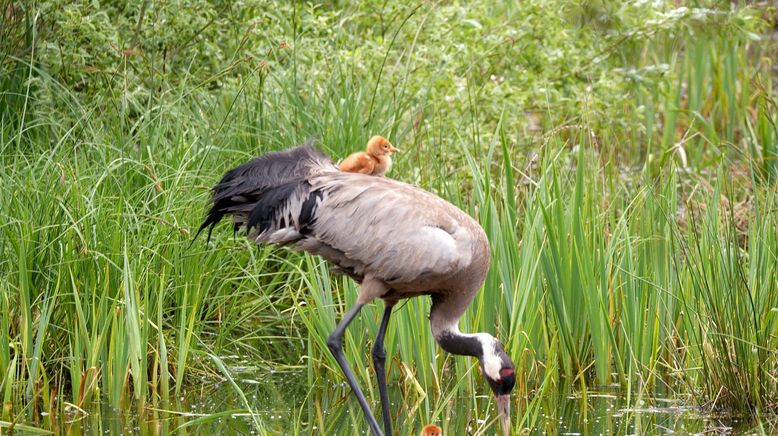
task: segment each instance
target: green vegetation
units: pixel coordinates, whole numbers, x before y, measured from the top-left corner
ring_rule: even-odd
[[[131,411],[150,433],[202,428],[243,413],[245,430],[348,435],[350,426],[367,428],[324,341],[356,296],[354,282],[330,275],[320,258],[253,245],[219,226],[210,244],[190,241],[203,216],[210,188],[226,170],[256,155],[298,144],[312,135],[336,159],[361,147],[372,134],[383,134],[403,150],[390,176],[431,190],[473,214],[485,228],[493,247],[492,267],[485,286],[462,321],[462,331],[487,331],[500,336],[518,367],[513,426],[517,431],[547,425],[542,416],[567,395],[580,395],[584,417],[588,394],[607,385],[626,397],[626,406],[652,405],[659,392],[702,407],[701,413],[740,417],[740,422],[773,421],[778,405],[778,86],[776,80],[775,10],[763,6],[711,1],[576,2],[565,0],[482,3],[417,2],[305,3],[273,1],[220,2],[20,1],[0,0],[0,363],[1,431],[99,427],[100,402]],[[415,299],[398,308],[386,338],[397,433],[412,434],[431,421],[441,424],[445,434],[494,433],[495,411],[474,360],[442,354],[429,333],[427,300]],[[346,353],[368,396],[380,409],[368,351],[383,309],[377,304],[365,309],[344,338]],[[186,416],[185,401],[215,383],[226,383],[235,398]]]

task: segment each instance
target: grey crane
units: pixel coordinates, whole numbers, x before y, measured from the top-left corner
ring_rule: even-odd
[[[393,307],[401,299],[425,295],[432,296],[432,305],[429,316],[433,336],[443,349],[453,354],[477,357],[482,372],[495,396],[504,433],[509,434],[510,395],[515,383],[514,364],[497,338],[487,333],[466,334],[459,331],[458,322],[483,283],[489,266],[489,247],[485,233],[476,221],[452,204],[424,190],[392,179],[339,171],[330,158],[307,142],[302,146],[258,157],[227,172],[213,190],[210,209],[198,232],[208,227],[208,240],[215,225],[227,214],[232,215],[235,231],[246,230],[249,238],[259,244],[269,243],[300,249],[322,257],[334,265],[332,270],[351,277],[361,285],[357,300],[327,339],[327,344],[341,368],[367,419],[374,435],[382,435],[381,430],[343,354],[342,337],[347,327],[364,305],[380,297],[385,305],[372,353],[381,401],[384,429],[387,436],[392,434],[386,382],[384,338]]]

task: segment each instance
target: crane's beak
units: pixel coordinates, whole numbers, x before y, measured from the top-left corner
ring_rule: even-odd
[[[396,148],[391,145],[389,147],[389,152],[392,153],[396,152],[400,152],[400,150]]]
[[[510,436],[510,394],[505,395],[497,395],[496,398],[497,407],[499,412],[499,416],[503,434],[505,436]]]

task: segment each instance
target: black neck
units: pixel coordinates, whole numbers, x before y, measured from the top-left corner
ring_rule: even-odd
[[[482,354],[482,344],[477,338],[471,335],[464,335],[458,332],[446,331],[442,331],[436,338],[437,341],[444,350],[452,354],[471,356],[480,358]]]

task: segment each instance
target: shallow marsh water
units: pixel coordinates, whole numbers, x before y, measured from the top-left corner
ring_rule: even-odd
[[[303,371],[270,372],[252,367],[249,362],[224,357],[235,384],[225,379],[214,384],[212,377],[204,377],[202,386],[193,386],[168,403],[138,405],[131,402],[118,409],[97,401],[81,411],[66,404],[63,416],[52,417],[46,414],[28,415],[17,420],[19,424],[66,434],[137,434],[145,435],[180,434],[369,434],[361,413],[345,385],[315,386],[310,390],[305,383],[306,375]],[[613,387],[589,392],[583,395],[571,389],[564,395],[552,395],[536,402],[519,400],[519,410],[515,410],[513,419],[530,423],[514,434],[603,435],[682,434],[772,434],[776,429],[776,423],[746,421],[707,415],[687,399],[663,397],[640,397]],[[446,412],[448,419],[434,421],[449,435],[463,435],[496,434],[496,427],[483,421],[471,422],[456,410],[466,411],[472,406],[473,398],[454,398]],[[401,395],[396,385],[389,385],[393,411],[396,415],[395,430],[397,434],[417,434],[424,423],[416,423],[414,418],[402,420],[401,415],[414,416],[414,412],[406,413],[409,406],[398,403]],[[380,413],[380,404],[374,403],[374,411]],[[326,428],[322,430],[315,422],[324,422]],[[28,434],[23,427],[19,433]]]

